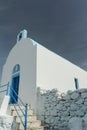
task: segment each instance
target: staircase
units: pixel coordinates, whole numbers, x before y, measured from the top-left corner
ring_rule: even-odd
[[[43,130],[44,128],[45,127],[41,126],[41,121],[39,120],[37,120],[36,116],[30,106],[31,105],[26,104],[22,99],[9,84],[9,83],[1,86],[0,87],[0,93],[5,92],[6,92],[5,96],[0,109],[0,113],[4,114],[2,113],[5,113],[6,115],[7,110],[7,106],[8,108],[9,114],[14,117],[15,122],[18,124],[18,130]],[[12,103],[14,104],[11,103],[12,105],[9,104],[9,99],[13,99],[14,102],[16,102],[16,104]],[[17,96],[18,100],[17,102],[16,98]]]
[[[28,107],[29,109],[27,115],[28,115],[27,120],[27,130],[43,130],[44,128],[45,127],[41,126],[41,121],[39,120],[37,120],[37,118],[33,111],[30,107],[28,104]],[[24,130],[24,128],[21,122],[19,117],[18,116],[16,111],[15,110],[13,105],[9,105],[9,108],[11,112],[11,116],[13,116],[15,121],[18,125],[18,130]],[[20,110],[18,106],[17,105],[16,103],[15,106],[16,104],[16,108],[21,117],[21,118],[24,122],[24,116],[22,115]],[[21,105],[21,108],[24,112],[24,106]]]

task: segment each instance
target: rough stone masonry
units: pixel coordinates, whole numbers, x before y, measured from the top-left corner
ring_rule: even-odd
[[[69,127],[69,122],[71,119],[72,118],[76,117],[80,118],[84,118],[87,114],[87,89],[81,89],[74,91],[68,91],[67,94],[62,93],[62,94],[59,93],[57,89],[55,89],[43,92],[39,87],[37,94],[38,96],[38,106],[37,104],[38,108],[37,107],[38,118],[41,119],[44,123],[46,130],[47,128],[51,130],[51,129],[54,130],[67,130],[71,129]]]

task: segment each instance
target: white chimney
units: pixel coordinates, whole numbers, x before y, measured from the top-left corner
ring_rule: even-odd
[[[24,29],[24,30],[20,32],[17,36],[17,42],[21,40],[22,39],[27,38],[27,30]]]

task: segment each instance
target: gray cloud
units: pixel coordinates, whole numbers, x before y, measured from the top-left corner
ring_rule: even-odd
[[[62,56],[81,67],[87,70],[87,57],[86,59],[87,51],[87,1],[85,0],[5,0],[1,0],[0,3],[0,59],[1,57],[0,64],[1,67],[4,63],[6,58],[9,52],[16,42],[16,37],[19,31],[25,28],[26,29],[28,30],[28,36],[35,40],[49,49]]]

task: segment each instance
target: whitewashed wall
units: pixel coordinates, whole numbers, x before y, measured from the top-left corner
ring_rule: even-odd
[[[11,85],[12,79],[12,71],[15,65],[18,64],[20,65],[20,78],[19,89],[19,93],[25,101],[31,104],[32,108],[36,110],[36,107],[35,107],[37,103],[36,100],[36,93],[37,87],[41,87],[41,89],[51,89],[56,88],[62,92],[66,92],[68,90],[75,90],[75,87],[74,78],[78,78],[79,82],[79,87],[82,88],[86,88],[87,86],[87,72],[86,72],[63,58],[50,51],[44,47],[40,45],[34,41],[28,38],[24,38],[26,39],[21,39],[13,48],[10,52],[7,58],[6,64],[4,65],[3,70],[1,85],[2,84],[8,83],[9,81]]]
[[[32,108],[35,108],[36,92],[35,93],[36,87],[36,45],[33,45],[31,40],[28,37],[27,39],[23,39],[17,43],[16,44],[10,52],[7,59],[6,64],[5,64],[3,69],[2,80],[1,84],[9,83],[7,82],[9,81],[11,85],[12,79],[12,71],[15,65],[18,64],[20,65],[20,78],[19,89],[19,93],[24,100],[25,101],[31,104]]]
[[[44,47],[43,47],[40,45],[38,45],[37,48],[37,77],[36,75],[37,79],[37,86],[43,89],[50,89],[57,88],[62,92],[66,92],[68,90],[75,90],[75,85],[74,78],[78,78],[79,83],[79,87],[82,88],[83,88],[87,87],[87,72],[85,71],[73,64],[61,57],[50,51]]]

